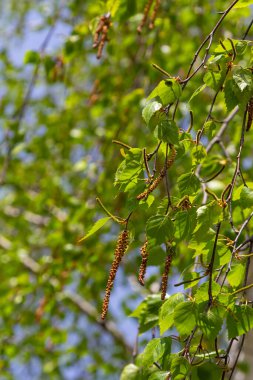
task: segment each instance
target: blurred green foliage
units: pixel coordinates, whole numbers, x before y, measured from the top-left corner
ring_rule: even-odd
[[[211,188],[219,197],[233,175],[240,136],[243,110],[252,93],[252,80],[246,67],[252,67],[251,46],[235,43],[237,72],[227,79],[225,89],[218,94],[211,120],[205,120],[215,92],[224,78],[224,71],[217,70],[217,65],[225,66],[229,59],[219,51],[219,40],[241,40],[249,24],[250,8],[242,6],[252,3],[240,1],[242,7],[230,12],[216,32],[208,63],[187,85],[182,94],[177,77],[186,78],[190,63],[200,44],[211,31],[223,11],[230,5],[229,1],[180,0],[162,1],[152,30],[145,24],[140,35],[136,31],[142,19],[146,1],[129,0],[107,1],[16,1],[1,2],[0,97],[1,146],[0,157],[0,212],[1,216],[0,251],[0,340],[1,344],[0,371],[2,379],[109,379],[118,379],[123,367],[131,361],[130,341],[122,321],[141,297],[157,292],[166,254],[160,244],[164,235],[171,240],[171,219],[167,219],[161,231],[154,210],[160,209],[164,215],[166,190],[162,184],[146,201],[138,202],[135,197],[145,189],[142,149],[148,146],[148,153],[154,152],[159,138],[163,141],[157,166],[161,171],[166,153],[166,143],[178,144],[176,165],[171,166],[169,176],[173,203],[179,207],[183,196],[190,196],[194,209],[183,210],[172,216],[177,244],[177,253],[173,262],[173,275],[185,274],[185,279],[192,275],[192,256],[202,248],[204,260],[209,263],[211,246],[207,246],[207,240],[215,238],[210,232],[204,244],[200,237],[219,219],[220,208],[210,203],[201,210],[201,194],[195,196],[201,183],[192,171],[202,162],[201,177],[209,179],[226,164],[219,178],[211,182]],[[119,218],[125,219],[131,210],[137,210],[130,219],[131,245],[122,264],[123,270],[116,281],[114,303],[109,316],[116,323],[106,322],[102,324],[99,318],[108,272],[120,227],[112,220],[82,243],[77,243],[105,213],[95,200],[100,198],[107,209]],[[168,365],[157,374],[151,363],[164,359],[171,347],[171,339],[166,337],[148,344],[141,359],[125,368],[121,379],[165,379],[168,375]],[[218,334],[223,316],[218,312],[199,321],[203,308],[179,296],[176,310],[178,333],[188,334],[196,321],[209,337],[213,330]],[[162,333],[172,326],[171,321],[157,318],[161,302],[155,294],[144,300],[140,332],[159,324]],[[147,221],[147,233],[154,239],[150,264],[155,267],[154,274],[148,276],[144,290],[137,282],[140,257],[138,249],[144,242]],[[229,160],[216,146],[206,160],[205,147],[219,129],[220,123],[238,103],[242,109],[231,122],[223,140],[230,155]],[[110,24],[101,59],[97,60],[93,42],[100,17],[111,12]],[[252,190],[243,188],[234,201],[234,220],[239,226],[245,218],[241,209],[252,203]],[[189,363],[182,357],[171,355],[167,362],[178,380],[188,375]],[[247,138],[243,150],[242,169],[246,180],[250,181],[253,175],[251,138]],[[160,106],[175,102],[180,97],[176,122],[159,119]],[[204,369],[194,368],[193,379],[203,378],[209,370],[215,379],[220,371],[210,361]],[[192,141],[205,122],[206,139],[197,151]],[[246,331],[242,326],[236,326],[230,313],[229,338]],[[178,322],[190,309],[194,309],[189,325]],[[233,233],[227,221],[222,228],[222,234],[233,239]],[[174,79],[169,79],[152,67],[153,62],[167,71]],[[251,311],[234,308],[235,315],[247,319]],[[195,117],[191,134],[184,132],[190,125],[189,109]],[[230,286],[237,288],[242,284],[230,276]],[[147,109],[145,98],[153,98],[152,109]],[[121,141],[134,149],[129,150],[111,141]],[[184,242],[190,239],[195,229],[195,239],[188,248]],[[219,256],[217,266],[230,261]],[[197,227],[195,210],[198,206],[199,216]],[[165,303],[160,312],[164,310],[171,307]],[[143,362],[150,369],[141,370]],[[207,327],[214,319],[212,331]],[[169,127],[174,131],[170,134],[166,133]],[[227,53],[232,53],[228,42]],[[175,292],[172,286],[168,293]]]

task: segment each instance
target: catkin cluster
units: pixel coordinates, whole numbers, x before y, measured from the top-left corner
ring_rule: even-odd
[[[141,264],[139,270],[139,274],[138,278],[139,282],[143,287],[144,285],[144,280],[146,272],[147,263],[148,259],[148,256],[149,254],[147,250],[148,242],[147,240],[141,248],[141,255],[142,259]]]
[[[110,13],[107,14],[102,16],[101,16],[94,35],[93,46],[93,48],[97,48],[97,58],[100,59],[102,55],[103,50],[105,43],[108,39],[107,36],[110,26],[111,26]]]
[[[170,154],[165,166],[161,171],[159,175],[144,192],[140,193],[137,197],[138,200],[145,199],[149,196],[148,195],[154,191],[165,176],[168,169],[173,165],[176,155],[176,151],[173,145],[171,148]]]
[[[116,246],[114,255],[114,259],[111,267],[108,279],[104,298],[102,308],[101,318],[104,320],[107,314],[109,303],[111,291],[113,286],[115,277],[121,261],[128,247],[129,241],[128,234],[128,230],[123,230],[125,231],[121,232],[118,238]]]
[[[168,276],[172,260],[172,255],[168,255],[166,258],[164,270],[162,277],[161,288],[161,299],[164,300],[166,296],[168,280]]]
[[[154,0],[148,0],[145,6],[144,10],[143,17],[140,24],[137,29],[138,33],[141,33],[143,28],[147,21],[150,10]],[[160,6],[161,2],[161,0],[156,0],[154,8],[150,18],[149,27],[149,29],[153,29],[154,27],[154,23],[157,16],[158,10]]]

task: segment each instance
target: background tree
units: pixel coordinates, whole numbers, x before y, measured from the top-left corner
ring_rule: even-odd
[[[61,379],[118,379],[123,368],[122,379],[205,379],[231,378],[245,335],[253,326],[251,299],[246,292],[251,283],[247,275],[252,249],[251,215],[253,183],[251,123],[252,115],[252,92],[251,1],[133,1],[76,1],[1,2],[1,153],[1,215],[0,254],[1,268],[1,353],[0,362],[2,379]],[[117,259],[107,287],[107,296],[114,281],[107,319],[100,318],[107,277],[116,246]],[[132,311],[139,324],[139,342],[135,346],[133,364],[132,348],[138,325],[126,318]],[[246,371],[249,361],[238,366],[238,370]],[[162,278],[162,300],[159,289]],[[115,272],[122,258],[116,279]],[[140,300],[142,304],[133,312]]]

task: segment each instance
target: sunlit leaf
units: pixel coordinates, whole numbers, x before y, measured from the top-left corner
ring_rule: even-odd
[[[95,222],[95,223],[84,237],[79,240],[79,242],[81,242],[85,240],[95,233],[107,223],[111,218],[112,217],[104,217]]]

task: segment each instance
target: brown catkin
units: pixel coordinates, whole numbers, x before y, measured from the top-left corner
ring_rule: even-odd
[[[172,260],[172,256],[170,253],[166,258],[164,270],[162,277],[161,288],[161,300],[164,300],[166,296],[168,280],[168,276]]]
[[[110,16],[110,14],[105,15],[101,16],[96,30],[94,35],[93,44],[93,48],[97,48],[97,58],[100,59],[102,55],[103,50],[105,43],[108,39],[107,37],[108,31],[111,25]]]
[[[145,6],[142,20],[141,21],[141,22],[138,27],[137,30],[139,34],[141,33],[144,26],[147,20],[148,16],[148,14],[152,5],[153,1],[154,0],[148,0]]]
[[[104,320],[107,314],[111,292],[119,265],[128,247],[129,241],[128,236],[129,238],[128,232],[127,230],[123,230],[125,231],[121,232],[118,238],[114,254],[114,259],[110,270],[108,279],[104,298],[102,308],[101,318]]]
[[[162,180],[165,176],[168,169],[173,165],[176,155],[176,151],[173,145],[171,145],[170,148],[171,148],[169,157],[166,163],[166,165],[161,171],[159,175],[145,191],[141,193],[136,197],[138,199],[136,200],[146,199],[150,193],[151,193],[156,189],[158,185]]]
[[[141,248],[141,255],[142,259],[141,264],[139,270],[139,274],[138,278],[139,282],[143,287],[144,285],[144,280],[146,272],[147,263],[148,259],[148,256],[149,254],[147,250],[148,242],[147,240]]]
[[[154,27],[154,25],[157,15],[161,2],[161,0],[156,0],[155,4],[154,9],[151,16],[149,25],[149,29],[153,29]]]
[[[104,24],[104,17],[103,15],[100,19],[95,32],[93,40],[93,48],[97,48],[99,44],[99,37],[102,31]]]

